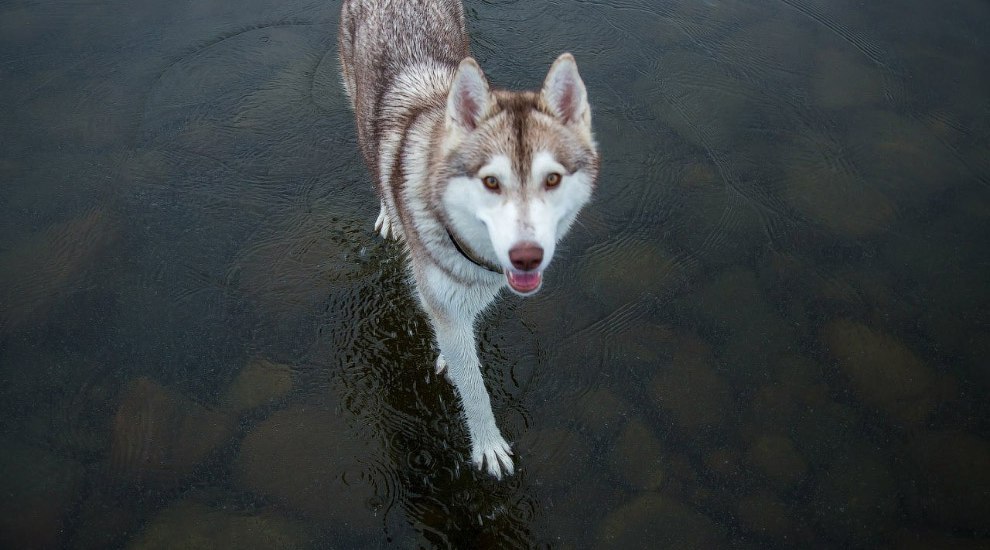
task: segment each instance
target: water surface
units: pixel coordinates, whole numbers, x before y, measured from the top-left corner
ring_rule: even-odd
[[[0,540],[5,547],[553,547],[949,547],[990,545],[990,408],[986,357],[990,350],[990,48],[990,5],[984,2],[648,1],[466,2],[473,51],[496,86],[536,88],[560,51],[573,51],[588,87],[603,164],[599,192],[559,251],[538,297],[505,297],[479,325],[480,352],[498,423],[514,445],[518,473],[500,484],[471,470],[456,395],[431,369],[437,350],[405,282],[400,250],[372,234],[377,205],[339,80],[335,39],[340,2],[55,2],[0,3],[0,486]]]

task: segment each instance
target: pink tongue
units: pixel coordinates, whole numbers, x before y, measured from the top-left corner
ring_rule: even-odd
[[[542,279],[542,273],[538,271],[528,272],[521,272],[507,271],[506,274],[509,285],[517,291],[525,293],[533,290],[539,287]]]

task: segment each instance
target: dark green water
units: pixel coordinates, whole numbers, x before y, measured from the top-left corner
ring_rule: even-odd
[[[557,255],[538,297],[502,299],[479,327],[481,354],[497,420],[516,450],[517,475],[499,484],[471,470],[456,397],[434,373],[429,329],[405,286],[399,251],[371,232],[378,209],[339,80],[335,43],[339,2],[55,2],[0,2],[0,546],[11,548],[530,547],[574,548],[983,547],[990,545],[990,370],[990,5],[985,2],[719,1],[467,1],[473,51],[496,86],[536,88],[558,52],[574,52],[589,90],[603,163],[599,193]]]

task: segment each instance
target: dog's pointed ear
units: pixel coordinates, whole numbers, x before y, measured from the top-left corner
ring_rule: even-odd
[[[448,123],[453,123],[467,131],[475,130],[490,107],[491,98],[488,83],[478,63],[470,56],[461,61],[454,76],[447,100],[447,117]]]
[[[579,74],[574,57],[569,53],[564,53],[557,58],[550,68],[543,85],[541,93],[543,100],[555,115],[567,124],[581,122],[590,126],[590,107],[588,103],[586,88]]]

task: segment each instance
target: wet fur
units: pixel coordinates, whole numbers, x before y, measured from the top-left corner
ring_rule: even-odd
[[[470,53],[460,0],[345,0],[342,9],[339,44],[344,85],[354,107],[360,149],[374,177],[381,204],[376,230],[384,236],[403,240],[408,255],[410,272],[419,301],[431,320],[440,352],[435,366],[454,384],[461,401],[471,441],[473,463],[497,477],[514,472],[510,446],[497,428],[481,374],[474,336],[474,322],[507,284],[507,273],[514,270],[510,254],[517,242],[538,243],[546,256],[538,268],[540,280],[558,239],[566,232],[596,187],[598,156],[591,133],[590,110],[573,58],[564,53],[553,65],[541,92],[492,91]],[[561,189],[550,189],[542,184],[547,171],[563,173]],[[480,178],[495,173],[503,184],[496,192],[483,190]]]

